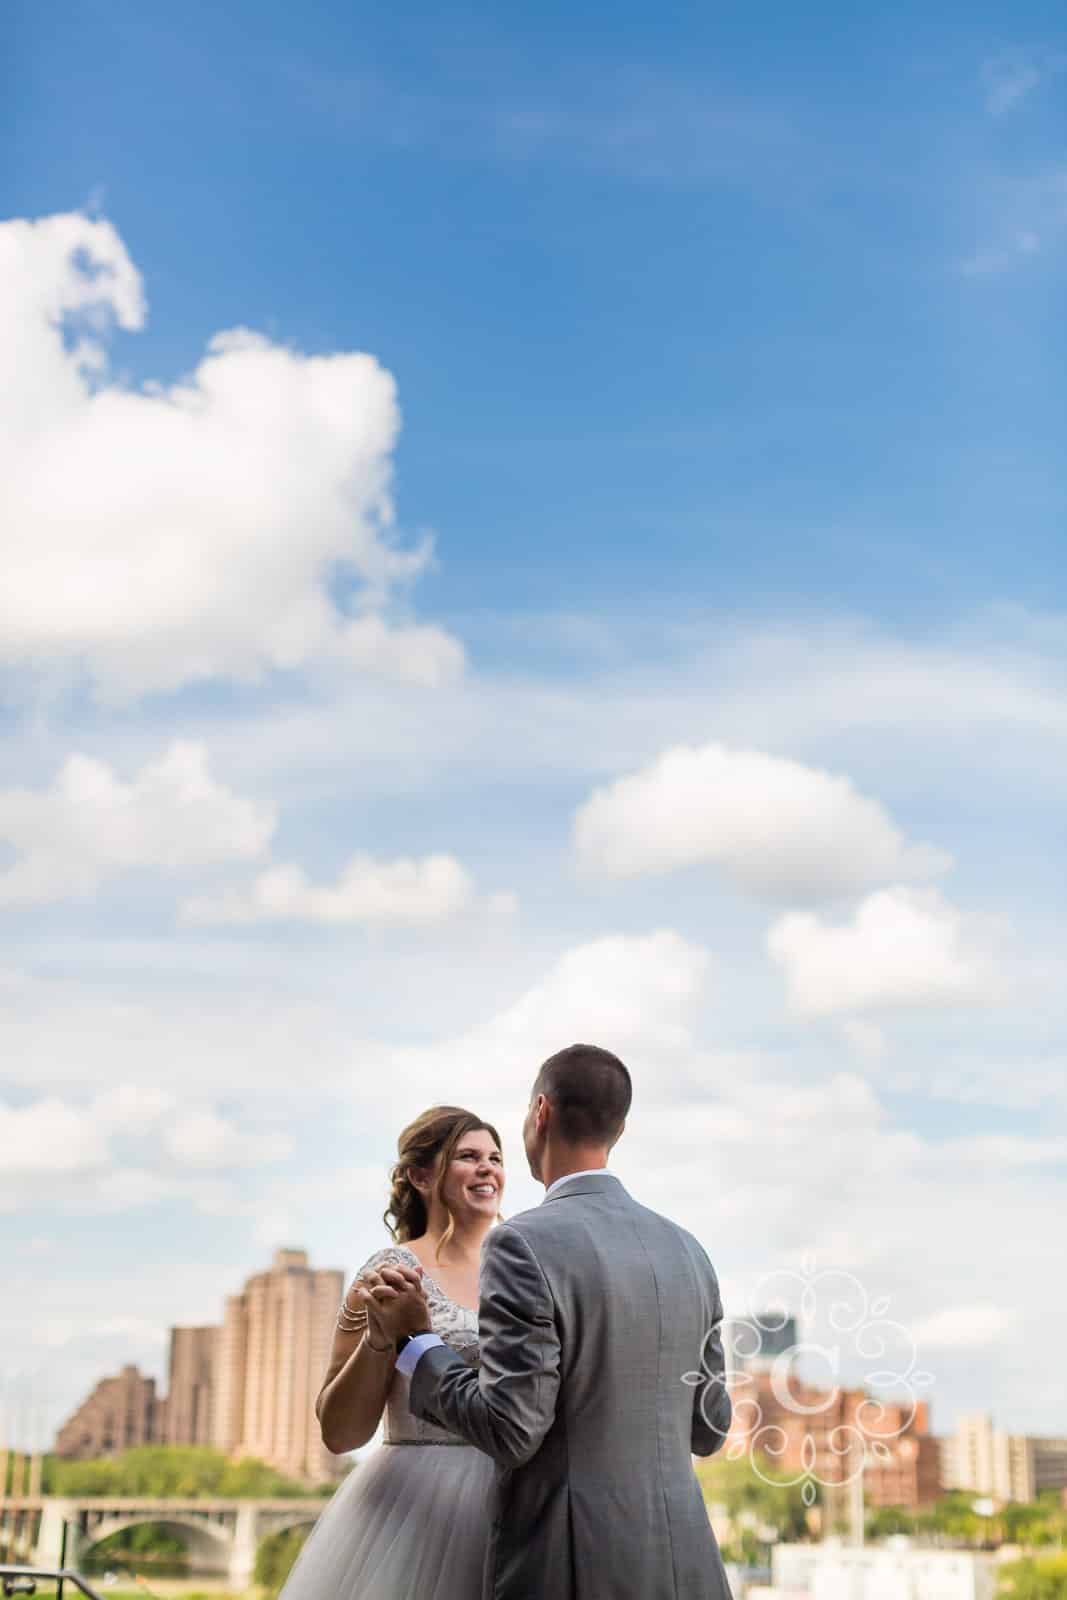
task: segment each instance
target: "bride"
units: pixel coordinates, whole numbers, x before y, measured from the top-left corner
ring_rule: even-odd
[[[455,1107],[435,1107],[422,1114],[400,1134],[390,1201],[384,1219],[396,1244],[376,1252],[364,1265],[340,1306],[327,1373],[315,1408],[328,1449],[339,1454],[367,1445],[384,1417],[382,1445],[351,1471],[321,1514],[282,1590],[281,1600],[449,1600],[480,1595],[495,1471],[490,1457],[434,1424],[416,1420],[407,1409],[408,1381],[395,1372],[395,1350],[369,1320],[356,1295],[363,1273],[393,1264],[421,1268],[434,1331],[474,1366],[478,1358],[478,1271],[482,1242],[498,1217],[505,1181],[498,1133],[472,1113]]]

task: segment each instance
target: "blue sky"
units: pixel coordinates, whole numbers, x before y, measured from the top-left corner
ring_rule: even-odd
[[[680,8],[649,23],[645,7],[576,25],[537,10],[451,12],[320,7],[190,8],[177,20],[152,7],[88,5],[75,18],[16,6],[12,209],[29,214],[96,203],[115,218],[149,286],[151,321],[114,354],[136,376],[176,376],[196,362],[205,329],[246,323],[310,350],[369,348],[397,375],[407,424],[399,455],[405,524],[437,527],[450,559],[433,583],[444,609],[497,606],[500,546],[528,605],[558,604],[553,557],[567,557],[569,585],[583,604],[626,601],[636,585],[721,606],[835,602],[914,622],[1008,595],[1044,605],[1063,508],[1053,396],[1065,363],[1055,253],[1041,249],[1009,271],[962,269],[1013,248],[1016,233],[1063,228],[1064,196],[1039,192],[1054,177],[1063,98],[1052,10],[1027,9],[1008,38],[1000,10],[906,8],[859,26],[833,7],[793,16]],[[990,95],[1037,60],[1046,75],[1019,101],[992,115]]]
[[[167,1323],[202,1320],[283,1235],[350,1269],[377,1245],[378,1187],[396,1129],[428,1096],[479,1098],[514,1130],[529,1071],[567,1028],[603,1036],[646,1073],[648,1121],[619,1156],[634,1187],[701,1233],[738,1304],[766,1271],[812,1250],[892,1296],[935,1371],[934,1426],[981,1406],[1016,1428],[1067,1429],[1064,1379],[1035,1379],[1026,1344],[1067,1308],[1047,1269],[1067,1178],[1062,932],[1065,685],[1062,275],[1067,244],[1067,34],[1052,6],[841,9],[491,7],[189,6],[8,6],[0,247],[10,360],[2,517],[8,602],[0,602],[0,969],[5,1004],[0,1116],[27,1169],[0,1193],[0,1228],[47,1326],[46,1359],[28,1313],[10,1328],[9,1411],[32,1379],[44,1430],[109,1362],[159,1363]]]

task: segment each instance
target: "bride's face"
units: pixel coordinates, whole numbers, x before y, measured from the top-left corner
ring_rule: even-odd
[[[479,1216],[494,1220],[500,1208],[505,1181],[502,1155],[489,1130],[481,1129],[463,1135],[449,1163],[443,1186],[443,1197],[455,1218]]]

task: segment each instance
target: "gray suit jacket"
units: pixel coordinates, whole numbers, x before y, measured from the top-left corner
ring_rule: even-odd
[[[636,1202],[616,1178],[605,1173],[576,1178],[536,1207],[495,1228],[485,1241],[480,1280],[480,1369],[473,1371],[455,1351],[439,1346],[424,1352],[411,1379],[411,1410],[466,1438],[494,1458],[498,1471],[483,1590],[485,1600],[729,1600],[729,1587],[692,1465],[692,1454],[710,1455],[724,1443],[732,1408],[723,1380],[722,1304],[715,1272],[701,1245],[684,1230]]]

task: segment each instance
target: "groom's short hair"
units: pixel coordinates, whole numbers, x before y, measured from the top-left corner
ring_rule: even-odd
[[[555,1109],[559,1133],[565,1141],[575,1144],[611,1144],[619,1136],[631,1105],[632,1085],[629,1071],[620,1059],[609,1051],[592,1045],[576,1043],[556,1053],[542,1064],[533,1088],[533,1096],[543,1093]]]

